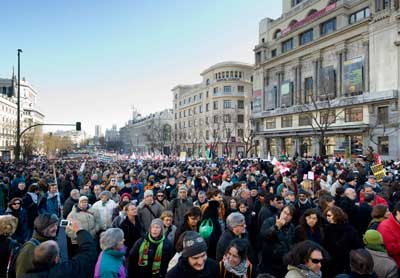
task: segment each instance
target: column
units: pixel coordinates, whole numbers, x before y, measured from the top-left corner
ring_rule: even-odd
[[[293,105],[296,105],[298,102],[298,98],[297,94],[298,88],[298,66],[294,66],[292,69],[294,73],[294,80],[293,85],[294,83],[293,94]]]
[[[312,99],[315,100],[317,99],[318,95],[319,88],[318,83],[319,83],[318,72],[318,59],[316,59],[312,61],[313,69],[313,95]]]
[[[341,91],[342,85],[342,73],[343,69],[342,58],[342,51],[337,51],[336,54],[336,60],[337,64],[336,68],[337,70],[336,77],[337,75],[336,85],[337,97],[341,97],[342,95],[342,89]]]
[[[302,77],[301,73],[302,65],[298,65],[298,87],[297,92],[298,100],[297,104],[302,104]]]
[[[369,61],[369,40],[366,40],[363,42],[364,52],[364,92],[370,93],[370,84]]]

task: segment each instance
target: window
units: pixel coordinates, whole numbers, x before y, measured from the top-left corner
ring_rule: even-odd
[[[196,107],[194,107],[193,110],[193,115],[196,115],[197,111],[196,112]]]
[[[301,0],[291,0],[291,7],[293,7],[297,5],[303,1]]]
[[[390,0],[375,0],[375,6],[376,12],[386,9],[386,8],[390,7]]]
[[[282,43],[282,53],[284,53],[293,49],[293,40],[292,38],[283,42]]]
[[[304,114],[299,114],[299,126],[307,126],[312,125],[312,115],[309,113],[302,113]]]
[[[186,99],[184,99],[183,102],[184,106],[186,103]]]
[[[199,96],[200,101],[201,100],[203,95],[203,93],[200,93]]]
[[[231,93],[232,91],[232,87],[230,86],[224,86],[223,89],[224,93]]]
[[[261,53],[262,55],[261,51],[257,52],[256,51],[255,58],[255,63],[257,64],[261,63]]]
[[[194,95],[193,98],[194,103],[197,99],[197,95]]]
[[[210,97],[209,96],[209,92],[207,90],[206,92],[206,98]]]
[[[218,130],[213,130],[213,138],[218,138]]]
[[[312,101],[313,91],[313,78],[311,77],[307,77],[309,78],[305,78],[304,83],[304,103],[306,104],[311,102]]]
[[[349,20],[349,24],[351,24],[361,20],[370,16],[370,11],[369,7],[366,8],[350,15]]]
[[[232,108],[232,101],[230,100],[224,100],[223,103],[223,107],[224,109],[228,109]]]
[[[306,31],[301,34],[300,35],[300,40],[299,38],[300,44],[301,45],[303,45],[308,43],[312,41],[313,39],[313,29],[311,29]]]
[[[361,107],[356,107],[352,108],[349,108],[345,109],[345,121],[348,122],[353,122],[362,121],[363,119],[363,108]]]
[[[239,85],[238,87],[237,85],[237,92],[239,93],[243,93],[244,91],[244,86]]]
[[[213,88],[213,93],[215,96],[218,92],[218,87],[214,87],[216,88]]]
[[[206,117],[205,119],[205,123],[208,124],[209,124],[209,117]]]
[[[238,100],[237,103],[237,108],[240,109],[244,109],[244,100]]]
[[[389,137],[387,136],[382,136],[378,137],[378,152],[382,155],[388,155],[389,153]]]
[[[190,109],[188,109],[188,116],[192,116],[192,110]]]
[[[177,113],[175,113],[174,118],[177,119],[178,117],[177,118]]]
[[[237,117],[237,122],[240,123],[244,123],[244,115],[242,114],[238,114]]]
[[[213,104],[213,108],[214,110],[218,110],[218,101],[214,101]]]
[[[209,103],[207,103],[206,106],[206,112],[210,111],[209,107]]]
[[[225,114],[224,113],[223,118],[224,123],[231,123],[231,115],[229,114]]]
[[[199,113],[202,113],[203,112],[202,105],[200,105],[199,108]]]
[[[378,107],[378,124],[388,124],[389,115],[389,111],[388,106],[383,106],[385,107]]]
[[[191,121],[189,119],[188,123],[188,127],[191,127]]]
[[[188,102],[189,103],[191,103],[192,98],[190,96]]]
[[[320,114],[320,123],[323,124],[332,124],[336,122],[337,115],[336,114],[336,110],[330,110],[329,112],[327,111],[321,111]]]
[[[239,137],[243,137],[244,133],[244,130],[242,129],[237,129],[237,136]]]
[[[281,127],[283,128],[292,127],[292,117],[291,115],[289,116],[283,116],[281,119]]]
[[[209,140],[210,138],[209,130],[206,130],[206,140]]]
[[[210,79],[207,79],[206,81],[206,85],[210,85]]]
[[[274,118],[266,118],[265,121],[266,124],[265,125],[266,129],[275,129],[276,127],[276,119]]]
[[[278,39],[282,36],[280,35],[282,34],[280,29],[279,29],[275,31],[273,37],[274,39]]]
[[[242,72],[239,72],[239,78],[242,78]]]
[[[271,58],[278,56],[277,55],[277,49],[273,49],[271,52]]]
[[[321,24],[320,29],[320,34],[321,36],[326,35],[330,33],[335,31],[336,29],[336,18],[333,18]]]

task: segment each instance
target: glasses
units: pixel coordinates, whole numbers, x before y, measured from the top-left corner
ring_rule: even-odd
[[[157,197],[164,197],[164,195],[157,195]]]
[[[313,264],[322,264],[323,263],[323,259],[318,259],[312,258],[310,259]]]
[[[18,203],[14,203],[11,205],[21,205],[21,203],[19,202]]]

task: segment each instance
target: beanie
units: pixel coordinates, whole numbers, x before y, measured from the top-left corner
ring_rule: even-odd
[[[370,229],[372,230],[367,230],[363,238],[364,243],[368,249],[374,250],[377,251],[385,252],[385,249],[383,243],[383,239],[381,235],[378,231],[374,230]]]
[[[157,218],[153,219],[151,223],[150,228],[154,225],[156,225],[160,226],[161,230],[161,235],[165,234],[164,233],[164,226],[163,222],[160,218]]]
[[[40,234],[43,234],[43,231],[50,226],[55,223],[58,223],[58,219],[57,215],[48,213],[43,213],[36,217],[34,221],[34,227],[36,231]]]
[[[86,196],[81,196],[79,199],[79,203],[85,200],[88,201],[88,197]]]
[[[187,231],[185,235],[183,240],[183,244],[182,257],[186,258],[189,257],[194,256],[203,252],[206,252],[208,248],[206,243],[202,237],[196,232],[191,231]]]

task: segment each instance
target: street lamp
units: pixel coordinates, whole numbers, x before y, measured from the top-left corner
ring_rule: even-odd
[[[22,53],[22,50],[20,49],[17,50],[18,56],[18,86],[17,105],[17,124],[16,139],[15,156],[15,160],[19,162],[20,156],[20,112],[20,53]]]

